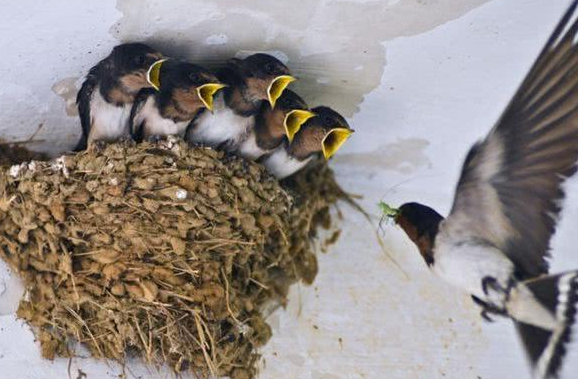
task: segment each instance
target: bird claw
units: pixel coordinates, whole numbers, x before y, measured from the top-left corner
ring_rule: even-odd
[[[480,316],[487,322],[489,323],[493,323],[496,321],[489,316],[489,312],[485,309],[484,309],[480,312]]]
[[[506,310],[498,307],[492,304],[490,304],[473,295],[471,297],[474,302],[475,303],[482,308],[480,315],[484,320],[491,323],[495,322],[495,320],[489,316],[492,315],[507,316]]]
[[[496,278],[489,276],[487,276],[482,279],[481,285],[482,283],[482,289],[485,295],[488,295],[490,289],[496,292],[504,293],[505,289],[500,285]]]
[[[91,142],[89,148],[97,152],[101,152],[105,150],[107,145],[107,142],[102,140],[95,140]]]
[[[118,143],[125,144],[131,144],[135,142],[133,138],[131,136],[127,135],[123,136],[118,139]]]
[[[153,144],[157,144],[162,141],[164,140],[164,136],[158,134],[154,134],[147,137],[147,141]]]

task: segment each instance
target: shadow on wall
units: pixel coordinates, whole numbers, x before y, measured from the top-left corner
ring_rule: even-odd
[[[385,69],[386,55],[383,42],[398,37],[420,34],[464,14],[489,0],[383,0],[379,1],[301,0],[284,1],[254,0],[241,2],[237,0],[175,0],[168,2],[149,0],[118,0],[117,7],[124,15],[111,29],[113,36],[121,41],[144,41],[171,56],[190,59],[209,68],[216,68],[231,56],[241,56],[254,51],[266,51],[285,61],[300,80],[294,87],[312,106],[322,104],[332,106],[348,117],[357,112],[364,96],[379,85]]]

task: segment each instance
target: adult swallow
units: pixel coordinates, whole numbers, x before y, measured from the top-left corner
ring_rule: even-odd
[[[216,76],[201,67],[191,63],[174,60],[159,60],[153,64],[149,70],[147,78],[153,88],[142,89],[133,105],[129,123],[132,136],[136,141],[170,135],[178,135],[183,137],[188,125],[202,109],[212,110],[214,94],[225,86],[217,81]]]
[[[129,130],[128,123],[132,105],[137,95],[140,90],[151,86],[147,79],[147,73],[152,64],[162,58],[161,54],[145,44],[139,43],[129,43],[116,46],[110,55],[91,68],[77,96],[77,101],[82,129],[82,136],[74,151],[80,151],[86,149],[87,145],[95,141],[113,141],[129,136]]]
[[[501,117],[485,139],[475,144],[466,157],[450,214],[445,218],[431,208],[418,203],[406,203],[397,210],[387,208],[387,212],[417,246],[422,257],[433,272],[446,281],[466,291],[483,310],[482,315],[487,318],[491,314],[506,316],[514,320],[537,378],[557,378],[578,310],[578,271],[548,277],[549,242],[555,230],[564,194],[562,183],[575,172],[578,155],[578,23],[576,10],[578,1],[574,0]]]
[[[223,147],[230,151],[235,151],[240,143],[255,125],[255,117],[264,102],[268,102],[270,106],[274,107],[277,100],[286,88],[295,78],[290,75],[289,70],[283,63],[270,55],[258,53],[241,60],[233,58],[223,69],[218,72],[218,79],[228,86],[216,96],[213,112],[204,112],[194,119],[187,131],[186,139],[190,142],[216,148]]]
[[[327,160],[332,157],[353,133],[347,122],[340,114],[328,107],[320,106],[310,110],[315,116],[308,119],[294,136],[290,143],[284,143],[263,159],[262,163],[270,173],[279,179],[282,179],[292,175],[303,168],[313,160],[322,156]]]
[[[259,113],[257,114],[254,128],[250,130],[239,144],[237,153],[242,156],[251,160],[255,160],[266,154],[271,152],[285,142],[291,142],[296,134],[304,123],[315,115],[313,112],[309,111],[306,102],[294,92],[290,90],[285,90],[273,108],[267,103],[263,104]]]

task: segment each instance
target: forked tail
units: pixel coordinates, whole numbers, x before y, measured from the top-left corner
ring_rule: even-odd
[[[523,283],[533,296],[537,300],[553,315],[554,319],[553,327],[546,329],[518,321],[514,321],[534,370],[535,378],[540,379],[547,379],[560,378],[559,374],[567,354],[570,343],[578,339],[576,323],[578,319],[578,270],[566,273],[529,280]],[[578,349],[578,344],[574,344],[573,349]]]

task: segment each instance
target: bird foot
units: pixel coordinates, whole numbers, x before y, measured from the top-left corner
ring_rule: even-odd
[[[151,143],[156,144],[164,140],[165,140],[165,136],[156,134],[154,134],[147,137],[147,141]]]
[[[509,279],[505,287],[501,285],[495,277],[487,276],[482,279],[481,286],[482,284],[482,289],[486,297],[491,298],[496,302],[505,303],[509,300],[510,293],[512,289],[515,285],[515,280]]]
[[[107,142],[102,140],[95,140],[90,143],[89,148],[97,152],[101,152],[105,150],[107,145]]]
[[[203,149],[208,147],[207,145],[201,142],[189,141],[187,141],[187,143],[190,148]]]
[[[505,292],[505,290],[499,283],[496,278],[489,276],[487,276],[482,279],[481,285],[482,283],[482,289],[485,295],[488,295],[490,290],[501,293]]]
[[[134,146],[136,143],[134,139],[130,136],[123,136],[118,139],[118,143],[122,144],[120,145],[125,145]]]
[[[504,317],[508,316],[507,311],[504,309],[484,301],[477,297],[472,294],[472,299],[476,304],[482,308],[480,315],[486,321],[491,323],[495,321],[491,316],[504,316]]]

